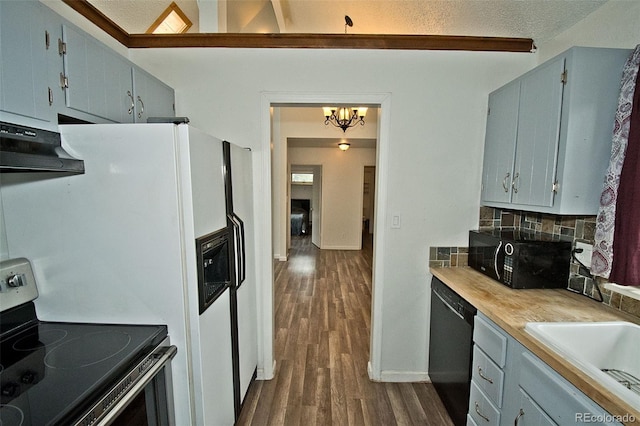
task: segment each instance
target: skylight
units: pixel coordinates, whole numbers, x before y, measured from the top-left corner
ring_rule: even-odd
[[[178,34],[186,32],[192,25],[192,23],[182,11],[175,2],[172,2],[158,18],[149,28],[145,33],[162,34]]]

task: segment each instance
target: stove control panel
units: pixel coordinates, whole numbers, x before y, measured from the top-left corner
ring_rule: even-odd
[[[36,284],[32,268],[28,259],[24,258],[17,258],[0,262],[0,305],[3,311],[30,301],[34,300],[38,295]]]

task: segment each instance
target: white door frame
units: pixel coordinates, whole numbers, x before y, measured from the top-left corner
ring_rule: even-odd
[[[375,234],[373,256],[373,269],[370,356],[367,370],[371,380],[381,380],[381,347],[383,284],[382,286],[384,250],[386,238],[385,229],[387,210],[388,164],[390,139],[391,93],[355,93],[263,92],[261,96],[261,136],[259,166],[253,170],[261,170],[261,173],[254,174],[254,184],[263,191],[254,191],[255,196],[254,205],[263,207],[256,219],[257,241],[258,283],[257,290],[259,331],[258,336],[258,346],[259,356],[258,379],[273,379],[275,371],[274,342],[273,254],[272,239],[271,143],[271,106],[295,106],[333,104],[379,105],[377,159],[376,163],[377,181],[376,213]]]

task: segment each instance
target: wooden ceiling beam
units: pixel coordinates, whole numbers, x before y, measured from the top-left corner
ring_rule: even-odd
[[[301,48],[324,49],[384,49],[407,50],[455,50],[476,51],[531,52],[534,47],[533,39],[515,38],[423,35],[378,35],[356,34],[266,34],[224,33],[206,34],[191,33],[178,35],[157,35],[135,34],[129,35],[129,48],[207,47],[220,48]]]
[[[447,50],[513,52],[532,52],[535,48],[533,40],[526,38],[425,35],[387,35],[365,34],[303,34],[299,33],[265,34],[233,33],[191,33],[174,35],[160,34],[129,34],[103,14],[86,0],[62,0],[67,4],[128,48],[182,48],[191,47],[224,48],[284,48],[335,49],[361,49],[430,50]]]
[[[86,0],[61,0],[66,4],[79,13],[108,34],[122,44],[128,47],[129,41],[129,34],[95,7]]]

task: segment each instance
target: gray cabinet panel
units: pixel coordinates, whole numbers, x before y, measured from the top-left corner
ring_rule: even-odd
[[[146,122],[148,117],[170,117],[175,115],[174,108],[174,90],[154,77],[138,68],[133,67],[133,82],[135,94],[135,122]]]
[[[520,411],[515,415],[514,424],[516,426],[557,426],[539,406],[520,388],[519,390],[520,396]]]
[[[512,202],[526,205],[551,207],[553,203],[553,185],[555,178],[559,136],[563,85],[561,78],[564,71],[564,57],[546,63],[527,75],[521,82],[515,166],[513,178],[513,195]]]
[[[589,423],[596,425],[621,425],[617,421],[607,421],[612,418],[609,414],[531,353],[525,350],[522,354],[521,365],[520,386],[545,412],[552,419],[557,423],[563,425],[581,423],[577,421],[588,415],[594,419],[602,419],[603,421],[594,421]]]
[[[64,69],[68,84],[66,91],[66,106],[72,109],[83,112],[115,122],[132,122],[133,110],[127,92],[133,96],[133,90],[131,80],[131,66],[126,60],[84,33],[66,24],[63,28],[63,37],[66,44],[66,53],[64,57]],[[132,114],[127,114],[130,109]]]
[[[502,87],[489,95],[489,103],[485,141],[482,190],[482,199],[486,201],[511,202],[511,185],[513,174],[513,167],[518,116],[518,107],[520,87],[520,82],[516,81]]]
[[[48,122],[52,117],[52,109],[49,103],[49,83],[47,71],[48,50],[46,41],[45,8],[39,2],[16,1],[0,1],[0,54],[2,58],[0,62],[0,110],[6,112]],[[49,33],[50,47],[52,35]]]

